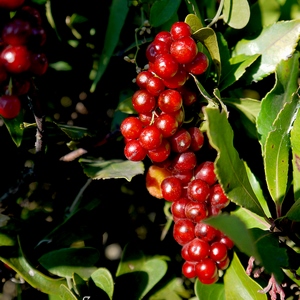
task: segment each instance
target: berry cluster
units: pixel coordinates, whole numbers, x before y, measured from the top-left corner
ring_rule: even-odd
[[[30,6],[22,6],[24,1],[14,2],[0,1],[0,8],[5,9],[9,15],[10,10],[15,10],[15,14],[2,28],[0,34],[0,87],[2,90],[0,100],[0,115],[5,118],[10,119],[14,118],[19,114],[21,107],[20,96],[28,93],[31,86],[31,80],[33,77],[43,75],[46,71],[48,67],[48,61],[46,55],[41,51],[41,47],[45,44],[46,38],[46,34],[42,24],[42,19],[38,10]]]
[[[185,111],[196,102],[197,94],[189,88],[186,84],[190,74],[200,75],[208,69],[208,59],[204,53],[198,51],[197,45],[191,35],[191,29],[189,25],[183,22],[175,22],[169,32],[163,31],[157,34],[151,44],[147,47],[146,56],[149,63],[149,69],[139,72],[136,78],[136,82],[139,88],[132,96],[132,104],[138,115],[127,117],[121,124],[120,129],[125,141],[124,153],[127,159],[134,161],[140,161],[148,157],[153,164],[148,170],[146,178],[146,186],[151,195],[172,202],[171,209],[174,221],[173,235],[175,240],[182,246],[182,257],[185,261],[182,268],[183,274],[189,278],[198,277],[201,282],[208,284],[218,281],[218,270],[225,270],[229,264],[228,250],[233,247],[233,242],[221,232],[202,222],[207,217],[219,214],[229,203],[229,199],[225,195],[221,186],[218,182],[214,170],[214,163],[210,161],[203,161],[199,165],[196,154],[203,146],[205,137],[198,127],[185,123]]]

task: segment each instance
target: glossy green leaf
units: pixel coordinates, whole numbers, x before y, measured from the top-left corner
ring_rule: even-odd
[[[297,51],[293,56],[293,57],[285,61],[282,61],[277,67],[275,75],[276,75],[276,81],[274,86],[272,90],[262,99],[261,104],[261,110],[257,118],[257,130],[259,134],[259,140],[262,146],[262,151],[264,154],[264,149],[266,140],[269,133],[274,129],[273,124],[279,113],[283,108],[284,104],[290,102],[293,94],[294,94],[298,87],[298,71],[299,65],[298,63],[299,55]]]
[[[119,38],[125,22],[129,9],[128,0],[113,0],[110,9],[110,13],[105,36],[104,41],[104,45],[98,63],[98,67],[96,76],[94,80],[90,89],[91,92],[94,92],[98,83],[102,77],[109,63],[111,57],[119,41]]]
[[[293,176],[293,182],[294,198],[295,200],[300,199],[300,114],[298,109],[298,112],[294,122],[290,133],[290,137],[292,152],[292,156]]]
[[[191,28],[193,33],[197,31],[202,28],[203,28],[203,25],[199,17],[198,17],[194,14],[188,14],[185,19],[185,23],[187,23]]]
[[[91,137],[95,136],[91,131],[86,128],[82,127],[68,125],[62,124],[56,124],[70,139],[75,140],[79,140],[83,138],[88,136]]]
[[[118,105],[116,109],[116,111],[120,111],[127,114],[135,114],[137,113],[133,107],[132,102],[132,97],[129,97],[127,98],[118,104]]]
[[[300,199],[298,199],[290,208],[286,214],[285,217],[286,217],[291,220],[293,221],[300,222]]]
[[[240,29],[246,26],[249,21],[250,17],[250,9],[249,4],[247,0],[226,0],[224,1],[223,14],[223,18],[224,22],[228,24],[231,27],[236,29]]]
[[[122,160],[118,159],[106,161],[101,158],[97,159],[86,159],[82,158],[79,160],[84,170],[85,174],[93,179],[111,179],[124,178],[129,182],[134,176],[144,174],[144,166],[143,162],[135,162],[127,160]]]
[[[244,163],[239,157],[239,155],[233,144],[233,131],[227,118],[227,114],[223,111],[221,112],[215,108],[205,108],[204,112],[208,125],[208,132],[207,132],[210,144],[217,150],[218,154],[216,161],[216,174],[225,192],[230,199],[237,204],[248,209],[253,212],[261,216],[265,217],[264,212],[252,188],[248,178]]]
[[[15,251],[11,251],[8,255],[8,252],[4,250],[0,247],[0,260],[6,264],[20,275],[28,284],[44,293],[52,295],[60,295],[60,286],[63,285],[67,286],[67,281],[63,278],[54,279],[45,275],[31,265],[29,261],[28,262],[19,248],[18,256],[11,256]]]
[[[0,233],[0,246],[12,246],[16,244],[16,243],[15,239],[11,237],[7,234],[3,233]]]
[[[259,255],[261,259],[260,262],[264,267],[266,272],[270,274],[274,274],[275,278],[280,282],[282,282],[284,275],[282,268],[288,267],[289,263],[289,258],[287,252],[285,248],[280,246],[278,236],[270,231],[265,231],[258,228],[253,228],[249,230],[255,241],[255,246]]]
[[[91,279],[94,281],[95,285],[101,289],[106,292],[106,293],[109,297],[109,299],[112,299],[114,290],[114,282],[111,273],[105,268],[100,268],[95,271],[95,272],[91,274]]]
[[[23,138],[23,133],[24,131],[21,125],[23,121],[24,117],[24,114],[22,110],[21,111],[17,117],[12,119],[7,119],[3,118],[3,120],[6,126],[7,130],[8,130],[13,141],[16,145],[18,147],[20,146]]]
[[[161,288],[156,292],[150,296],[149,300],[162,300],[160,299],[169,300],[182,300],[182,298],[186,299],[190,299],[191,293],[190,291],[186,290],[182,283],[182,279],[180,278],[175,278],[171,280],[162,288]]]
[[[253,242],[253,238],[245,224],[236,216],[223,213],[223,214],[203,220],[203,222],[211,225],[216,228],[220,230],[232,239],[237,247],[241,250],[240,251],[246,254],[250,257],[251,256],[258,257],[258,253],[256,251],[255,246]]]
[[[228,68],[225,73],[223,69],[222,76],[220,82],[220,91],[224,90],[233,84],[240,79],[247,69],[250,66],[255,62],[260,55],[256,54],[249,56],[242,54],[237,56],[230,58],[229,62],[230,66],[228,66]]]
[[[160,26],[168,21],[177,11],[181,2],[181,0],[159,0],[154,2],[151,8],[150,13],[150,17],[149,19],[150,23],[153,27],[157,27]]]
[[[116,275],[117,276],[115,288],[115,292],[114,296],[116,299],[126,293],[127,298],[133,300],[137,299],[141,299],[160,281],[167,271],[167,264],[163,258],[156,257],[148,259],[144,256],[143,252],[135,249],[133,245],[128,244],[125,248],[123,252],[122,257],[117,270]],[[128,290],[128,282],[130,282],[132,289]]]
[[[264,29],[257,38],[250,40],[244,39],[237,43],[234,51],[233,56],[244,54],[250,56],[256,54],[261,54],[261,60],[258,69],[255,69],[251,75],[252,81],[258,81],[275,71],[276,67],[281,61],[290,57],[294,52],[299,39],[300,29],[300,20],[294,20],[290,21],[284,21],[276,23]]]
[[[66,300],[77,300],[77,298],[73,293],[67,286],[63,285],[61,285],[60,288],[60,295],[61,299]]]
[[[216,283],[211,285],[205,284],[203,284],[197,279],[194,286],[195,293],[198,299],[202,300],[226,300],[225,295],[225,293],[224,284],[220,283]]]
[[[278,218],[280,215],[280,207],[285,197],[288,187],[289,155],[290,157],[290,131],[298,109],[299,96],[296,93],[292,98],[291,102],[286,103],[278,115],[273,125],[274,130],[270,132],[267,138],[265,146],[264,165],[267,185],[272,198],[276,204],[277,208]]]
[[[221,74],[221,61],[220,54],[217,37],[215,32],[212,28],[206,27],[205,27],[198,30],[193,33],[193,38],[197,40],[204,44],[208,51],[215,66],[219,81]]]
[[[257,292],[263,288],[251,278],[246,273],[243,266],[235,252],[234,254],[231,263],[229,267],[226,271],[224,277],[224,281],[226,300],[234,300],[238,299],[249,300],[266,300],[268,299],[266,294]]]
[[[65,248],[49,252],[40,257],[39,261],[42,266],[50,272],[58,276],[65,277],[72,277],[74,272],[76,273],[85,280],[89,278],[92,273],[97,269],[94,265],[99,258],[99,252],[94,248],[88,247],[83,248]]]

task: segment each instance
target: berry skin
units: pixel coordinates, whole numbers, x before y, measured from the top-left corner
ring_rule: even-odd
[[[155,36],[154,41],[155,42],[159,40],[160,41],[165,42],[170,48],[172,41],[173,43],[173,40],[171,36],[170,32],[166,31],[162,31],[160,32]]]
[[[11,10],[15,10],[21,6],[25,1],[26,0],[0,0],[0,8],[2,8],[7,9],[13,11]]]
[[[204,258],[201,262],[197,263],[195,267],[196,269],[196,273],[199,280],[203,283],[206,283],[210,281],[208,280],[214,279],[218,274],[218,269],[216,264],[215,261],[210,258]]]
[[[192,201],[202,202],[206,201],[209,198],[210,194],[210,189],[208,184],[200,179],[195,179],[189,183],[188,186],[187,191],[189,199],[194,200]]]
[[[186,71],[195,75],[200,75],[204,73],[207,70],[209,63],[207,56],[203,53],[202,52],[198,52],[194,60],[189,63],[185,64],[185,69],[188,70]]]
[[[163,79],[163,82],[166,87],[170,89],[176,89],[182,87],[185,83],[188,78],[188,74],[186,71],[186,70],[179,66],[177,73],[172,77],[168,79]]]
[[[124,148],[124,154],[127,159],[133,161],[141,161],[145,158],[147,154],[147,150],[141,146],[141,145],[138,140],[131,140],[129,141],[128,141]]]
[[[43,53],[32,53],[30,57],[30,66],[29,71],[33,73],[35,75],[41,76],[42,75],[47,71],[48,67],[48,61],[47,56]]]
[[[143,129],[143,124],[138,118],[134,117],[126,117],[122,122],[120,126],[120,129],[123,136],[127,139],[137,139],[140,135]]]
[[[180,39],[180,38],[188,36],[191,36],[192,32],[191,28],[190,27],[187,23],[178,21],[180,22],[176,22],[171,26],[170,33],[174,41],[175,40]]]
[[[171,208],[171,210],[173,217],[180,219],[182,219],[186,218],[185,212],[185,208],[187,204],[190,200],[187,198],[181,198],[172,203]]]
[[[225,244],[227,248],[228,249],[232,249],[234,247],[234,243],[233,242],[230,238],[226,236],[222,236],[219,240],[219,242]]]
[[[18,19],[15,19],[9,23],[4,26],[2,33],[2,39],[4,43],[15,46],[23,45],[27,43],[29,35],[31,34],[31,27],[29,22]]]
[[[152,95],[147,91],[142,89],[135,92],[132,97],[132,104],[135,110],[140,114],[145,114],[150,112],[155,108],[156,104],[156,100],[154,96]]]
[[[149,45],[146,50],[146,56],[149,62],[150,62],[154,63],[156,58],[157,57],[162,54],[170,53],[169,52],[170,46],[166,43],[160,40],[156,40],[149,44]]]
[[[184,172],[190,170],[191,170],[196,166],[197,162],[196,155],[195,156],[194,152],[188,151],[186,152],[180,153],[174,158],[173,163],[173,167],[176,171],[180,172]]]
[[[201,149],[204,143],[204,136],[202,132],[201,132],[199,128],[195,127],[192,127],[188,129],[188,133],[189,132],[191,137],[191,141],[190,150],[194,151],[195,152]]]
[[[24,46],[7,46],[1,53],[0,57],[7,71],[11,72],[12,73],[20,73],[24,72],[28,70],[30,66],[30,54],[26,47]]]
[[[181,94],[182,95],[183,103],[185,106],[189,106],[196,102],[197,98],[197,94],[193,91],[184,86],[181,86],[178,90]]]
[[[195,229],[195,236],[202,239],[203,240],[209,242],[213,241],[217,236],[217,230],[211,226],[207,224],[199,222],[199,223],[196,224]]]
[[[136,84],[142,89],[146,89],[148,79],[152,78],[154,76],[151,72],[147,71],[143,71],[139,73],[136,77]]]
[[[217,265],[218,269],[223,270],[227,269],[230,263],[230,261],[229,257],[226,257],[226,259],[222,261],[218,262],[220,261],[217,261]]]
[[[159,163],[164,161],[169,157],[171,150],[170,144],[167,140],[163,138],[161,144],[156,148],[152,150],[148,150],[147,156],[148,154],[148,156],[152,161],[153,162]]]
[[[178,123],[176,119],[172,116],[168,114],[161,114],[156,118],[154,123],[156,127],[160,130],[164,138],[165,137],[166,138],[171,136],[175,134],[178,128]]]
[[[200,222],[205,219],[208,215],[208,211],[206,205],[203,203],[192,201],[191,201],[187,203],[185,207],[185,213],[186,217],[196,223]]]
[[[172,77],[177,73],[178,69],[178,63],[174,57],[170,54],[168,53],[167,53],[157,56],[153,64],[153,69],[156,74],[163,79],[168,79]]]
[[[171,55],[181,64],[186,64],[192,62],[196,56],[198,52],[198,49],[196,44],[192,37],[188,36],[186,36],[176,40],[171,44],[170,51]]]
[[[188,251],[190,258],[194,261],[200,261],[208,257],[210,252],[210,245],[206,242],[198,238],[195,238],[190,242],[188,247]]]
[[[180,198],[182,191],[182,187],[180,179],[177,178],[173,176],[172,176],[164,179],[161,184],[161,188],[163,197],[166,201],[170,201],[172,202],[177,200]]]
[[[191,142],[191,137],[189,133],[186,129],[182,128],[176,132],[169,140],[173,151],[179,153],[185,152],[190,146]]]
[[[211,244],[210,254],[210,258],[212,258],[215,262],[220,261],[218,262],[225,260],[227,257],[227,248],[225,244],[219,242],[215,242]]]
[[[179,245],[183,246],[183,245],[188,243],[194,239],[195,238],[194,231],[195,226],[193,222],[191,220],[185,219],[180,219],[176,222],[175,223],[173,229],[173,236],[175,240]]]
[[[179,172],[173,169],[172,171],[172,175],[180,179],[182,183],[184,186],[188,184],[191,180],[193,176],[193,172],[194,171],[190,170]]]
[[[159,95],[158,100],[158,105],[159,107],[164,113],[171,114],[177,111],[181,108],[182,104],[182,98],[179,92],[175,90],[171,89],[166,89],[168,90],[165,90]]]
[[[225,208],[230,202],[230,201],[225,194],[220,184],[217,183],[211,187],[210,198],[209,197],[210,204],[211,206],[216,208],[221,209]]]
[[[210,161],[206,161],[202,163],[195,169],[195,177],[196,179],[200,179],[204,181],[208,184],[210,185],[214,185],[216,183],[217,179],[216,175],[214,171],[214,163]]]
[[[3,118],[10,119],[17,117],[20,112],[21,108],[21,104],[19,99],[17,96],[13,95],[2,95],[0,98],[0,114]]]
[[[181,249],[181,256],[184,260],[188,261],[192,261],[191,257],[189,255],[188,251],[189,243],[188,243],[184,245],[183,245]]]
[[[140,135],[139,137],[139,141],[142,146],[146,149],[148,150],[152,150],[158,147],[162,143],[162,139],[163,137],[159,129],[154,125],[149,125],[142,130]]]
[[[185,277],[190,278],[195,278],[197,276],[196,273],[195,267],[196,263],[195,262],[185,261],[182,266],[182,273]]]
[[[154,76],[150,78],[149,78],[146,83],[146,88],[148,92],[155,96],[159,96],[159,95],[165,88],[165,86],[162,80],[159,78],[155,76]]]

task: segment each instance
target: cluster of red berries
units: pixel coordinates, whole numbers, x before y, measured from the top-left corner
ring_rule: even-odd
[[[136,78],[136,82],[140,89],[135,92],[132,97],[132,104],[138,115],[127,117],[121,124],[120,129],[125,141],[124,153],[127,159],[134,161],[140,161],[148,157],[154,165],[149,168],[146,179],[146,186],[151,195],[172,202],[171,209],[174,221],[173,235],[175,240],[182,246],[182,257],[185,261],[182,268],[183,274],[189,278],[198,277],[202,283],[209,284],[216,282],[220,276],[218,270],[225,270],[229,264],[228,250],[233,247],[233,242],[221,232],[201,221],[208,217],[219,214],[230,202],[217,180],[214,170],[214,163],[210,161],[205,161],[199,164],[195,153],[201,149],[205,141],[205,137],[198,127],[192,126],[184,123],[186,109],[196,102],[197,94],[187,87],[186,83],[190,75],[200,75],[208,69],[208,59],[204,53],[198,51],[197,45],[191,35],[191,29],[189,25],[183,22],[175,22],[169,32],[163,31],[157,34],[151,44],[147,47],[146,56],[149,62],[149,68],[139,73]]]
[[[0,86],[2,95],[0,98],[0,115],[5,118],[10,119],[14,118],[19,114],[21,107],[20,96],[27,94],[31,86],[31,80],[33,77],[43,75],[46,71],[48,67],[48,61],[46,55],[41,51],[41,47],[45,44],[46,38],[46,34],[42,24],[42,19],[38,10],[30,6],[22,6],[24,1],[20,1],[12,6],[12,3],[4,1],[0,2],[0,9],[6,10],[8,14],[12,10],[16,11],[14,15],[2,28],[0,34]]]

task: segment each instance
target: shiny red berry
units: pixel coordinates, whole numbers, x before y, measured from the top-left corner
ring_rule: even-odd
[[[18,19],[15,19],[5,25],[2,32],[2,39],[4,43],[15,46],[23,45],[27,43],[29,35],[31,34],[31,27],[29,22]]]
[[[120,126],[120,129],[123,136],[127,139],[137,139],[140,135],[143,129],[143,124],[138,118],[134,117],[126,117],[122,122]]]
[[[154,125],[149,125],[142,129],[141,133],[139,137],[139,141],[140,143],[143,147],[144,148],[148,150],[152,150],[160,146],[163,137],[159,129]]]
[[[187,36],[191,36],[192,32],[191,28],[188,24],[184,22],[179,21],[177,22],[176,22],[171,26],[170,33],[174,41],[175,40],[176,40],[183,37]]]
[[[179,219],[183,219],[186,218],[185,212],[185,208],[187,204],[190,200],[187,198],[181,198],[173,202],[171,206],[171,210],[173,217],[175,217]]]
[[[195,278],[197,276],[195,267],[196,263],[195,262],[185,261],[182,266],[182,274],[187,278]]]
[[[193,38],[189,36],[186,36],[176,40],[171,44],[170,48],[170,52],[180,64],[186,64],[192,62],[196,56],[198,52],[197,44],[196,43]]]
[[[154,109],[156,105],[156,101],[155,97],[146,90],[139,90],[135,92],[132,97],[132,104],[134,108],[137,112],[142,114],[149,113]]]
[[[21,104],[19,99],[17,96],[13,95],[2,95],[0,98],[0,114],[3,118],[10,119],[17,117],[20,112],[21,108]]]
[[[195,177],[196,179],[200,179],[206,182],[207,184],[212,185],[216,183],[217,179],[215,172],[214,162],[210,161],[204,161],[206,162],[202,162],[199,166],[196,167],[195,172]]]
[[[145,158],[147,154],[147,150],[142,147],[138,140],[131,140],[127,142],[124,149],[124,154],[127,159],[133,161],[141,161]]]
[[[194,261],[200,261],[208,257],[210,252],[210,245],[206,242],[198,238],[195,238],[190,242],[188,247],[188,251],[190,258]]]
[[[187,190],[188,196],[191,200],[200,202],[204,202],[205,201],[209,198],[210,194],[210,188],[208,184],[202,180],[200,179],[195,179],[189,183],[188,186]]]
[[[189,63],[185,64],[185,68],[188,72],[193,74],[196,75],[200,75],[204,73],[207,70],[209,63],[207,56],[203,53],[202,52],[198,52],[194,60]]]
[[[0,8],[3,8],[9,10],[15,10],[21,6],[25,1],[26,0],[0,0]]]
[[[190,147],[191,141],[191,136],[188,131],[188,130],[182,128],[176,132],[169,140],[171,144],[171,147],[174,152],[181,153],[186,151]]]
[[[182,185],[180,179],[177,178],[173,176],[172,176],[164,179],[161,184],[161,188],[163,197],[165,200],[170,201],[172,202],[177,200],[180,198],[182,191]]]
[[[153,64],[153,69],[156,74],[160,77],[164,79],[168,79],[172,77],[177,73],[178,69],[178,63],[174,57],[170,54],[168,53],[167,53],[157,56]]]
[[[191,220],[185,219],[180,219],[176,222],[175,223],[173,229],[173,236],[176,242],[181,245],[187,244],[195,238],[194,231],[195,226],[193,222]]]
[[[165,161],[169,156],[171,151],[170,143],[164,138],[163,137],[161,144],[156,148],[152,150],[148,150],[148,154],[147,152],[148,157],[152,160],[152,162],[160,163]]]
[[[158,107],[165,113],[173,113],[177,111],[181,108],[182,104],[182,98],[179,92],[175,90],[171,89],[166,89],[168,90],[165,90],[159,95],[158,100]]]
[[[179,172],[183,172],[194,169],[197,163],[197,159],[195,153],[190,151],[185,151],[187,152],[180,153],[174,157],[173,162],[172,161],[173,168]]]
[[[203,203],[192,201],[191,201],[187,203],[185,207],[185,213],[186,217],[196,223],[200,222],[206,218],[207,218],[208,214],[208,211],[206,205]]]
[[[147,71],[143,71],[139,73],[138,74],[136,77],[136,84],[142,89],[146,89],[146,86],[148,79],[152,78],[154,76],[151,72]]]

